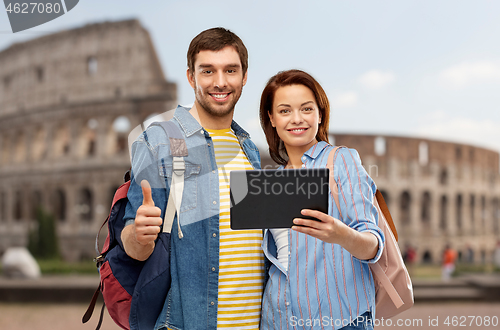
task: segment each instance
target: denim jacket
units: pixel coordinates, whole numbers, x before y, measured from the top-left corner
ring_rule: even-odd
[[[172,120],[178,126],[185,139],[189,155],[184,159],[186,165],[182,203],[180,211],[180,226],[184,237],[178,238],[177,214],[172,227],[171,246],[171,287],[161,313],[158,318],[155,330],[167,327],[171,329],[217,329],[218,291],[219,241],[219,179],[213,144],[211,137],[185,108],[178,106]],[[158,126],[150,126],[132,145],[132,173],[125,218],[128,225],[134,221],[137,209],[142,204],[143,198],[140,182],[144,179],[148,180],[152,187],[152,195],[156,206],[160,208],[164,217],[172,172],[172,157],[170,153],[170,144],[162,128]],[[248,159],[254,168],[260,169],[260,156],[257,148],[243,129],[233,121],[231,125]]]

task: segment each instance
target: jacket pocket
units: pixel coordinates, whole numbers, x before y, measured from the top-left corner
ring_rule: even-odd
[[[181,206],[180,209],[181,213],[197,208],[198,183],[201,166],[200,164],[196,164],[185,161],[184,186]],[[160,164],[159,167],[160,176],[167,178],[169,187],[171,186],[172,180],[173,168],[171,164]]]

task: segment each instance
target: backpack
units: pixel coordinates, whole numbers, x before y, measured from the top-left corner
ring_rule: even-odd
[[[128,200],[127,195],[130,185],[130,175],[128,171],[125,176],[125,183],[120,186],[115,193],[109,215],[100,228],[96,238],[96,251],[98,256],[95,260],[100,276],[100,283],[92,298],[88,308],[82,319],[82,323],[86,323],[91,317],[100,292],[102,293],[104,302],[96,330],[100,329],[103,317],[104,307],[106,307],[113,321],[123,329],[153,329],[157,319],[163,308],[170,285],[170,233],[176,211],[179,218],[184,182],[184,159],[188,154],[184,138],[175,124],[169,121],[150,124],[162,127],[170,141],[173,160],[173,172],[170,193],[168,200],[162,231],[158,235],[153,253],[144,261],[138,261],[128,256],[124,250],[121,238],[121,232],[125,225],[124,216]],[[107,222],[108,232],[103,249],[99,252],[98,234]],[[179,237],[182,238],[182,231],[179,230]]]
[[[374,279],[376,296],[376,316],[383,318],[390,318],[412,307],[414,302],[412,283],[408,272],[405,266],[397,241],[398,238],[396,229],[389,211],[381,192],[377,189],[373,203],[376,206],[379,217],[379,226],[385,237],[385,247],[379,260],[375,263],[370,263],[369,266]],[[330,169],[330,188],[335,202],[341,216],[340,206],[338,194],[338,187],[333,174],[334,158],[337,151],[340,147],[336,147],[330,152],[326,166]]]

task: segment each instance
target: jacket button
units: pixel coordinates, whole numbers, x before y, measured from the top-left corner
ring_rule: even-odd
[[[213,306],[214,304],[213,300],[210,304]]]
[[[214,206],[217,202],[215,201],[213,201]]]
[[[212,271],[215,271],[216,270],[215,267],[212,267]]]
[[[215,238],[217,236],[216,232],[215,234],[214,232],[212,236]]]

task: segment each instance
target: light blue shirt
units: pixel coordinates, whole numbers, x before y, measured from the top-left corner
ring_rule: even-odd
[[[266,285],[262,304],[261,329],[338,329],[350,323],[358,316],[370,311],[375,318],[375,287],[368,263],[376,262],[380,258],[384,245],[384,236],[378,225],[378,215],[373,201],[376,190],[376,185],[362,166],[358,153],[353,149],[342,148],[338,151],[334,161],[334,178],[339,188],[339,200],[344,222],[350,227],[360,232],[372,232],[379,240],[379,250],[372,260],[358,260],[338,244],[327,243],[308,235],[289,230],[289,248],[288,271],[278,262],[275,242],[269,230],[265,230],[263,244],[264,253],[272,264],[269,270],[269,279]],[[334,148],[324,141],[320,141],[308,150],[302,157],[302,161],[306,168],[326,168],[329,153]],[[328,214],[340,220],[340,214],[330,193]]]

